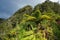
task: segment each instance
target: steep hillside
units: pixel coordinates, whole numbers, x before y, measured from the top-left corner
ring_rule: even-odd
[[[16,13],[9,18],[4,21],[0,24],[0,40],[60,40],[60,10],[59,12],[60,8],[60,4],[53,2],[52,2],[48,0],[44,2],[44,3],[36,5],[33,9],[30,5],[29,7],[29,5],[24,7],[24,8],[19,9]],[[1,21],[2,21],[2,20],[1,19]]]
[[[58,13],[60,14],[60,10],[59,12],[60,8],[60,4],[57,2],[58,3],[55,2],[47,1],[43,2],[45,3],[39,4],[37,6],[36,5],[34,9],[40,9],[41,12],[46,12],[44,11],[49,12],[55,11],[53,12]]]

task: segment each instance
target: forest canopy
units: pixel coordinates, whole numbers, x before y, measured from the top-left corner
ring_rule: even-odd
[[[7,19],[4,19],[0,18],[0,40],[60,40],[60,4],[56,2],[52,2],[48,0],[45,1],[45,2],[41,4],[37,4],[34,8],[32,6],[28,5],[23,8],[19,9],[15,14],[14,12],[14,15]]]

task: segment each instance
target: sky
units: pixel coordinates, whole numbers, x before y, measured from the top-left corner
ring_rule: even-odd
[[[14,14],[17,10],[27,5],[30,5],[34,7],[36,5],[45,1],[46,0],[0,0],[0,18],[8,18]],[[51,0],[49,1],[57,2],[59,0]]]

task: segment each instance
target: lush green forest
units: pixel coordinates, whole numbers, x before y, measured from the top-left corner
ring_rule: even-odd
[[[14,12],[14,16],[13,14],[10,18],[7,19],[4,19],[0,18],[0,40],[60,40],[60,4],[56,2],[52,2],[48,0],[46,0],[44,3],[38,4],[33,8],[32,6],[28,5],[23,8],[19,9],[15,14]]]

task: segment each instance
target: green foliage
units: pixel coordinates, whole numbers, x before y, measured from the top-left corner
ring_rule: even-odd
[[[40,10],[35,10],[32,14],[32,16],[37,17],[35,18],[40,19],[42,14],[41,14]]]
[[[28,6],[26,6],[24,8],[22,8],[19,10],[11,17],[10,18],[3,21],[2,19],[0,19],[0,22],[3,22],[0,24],[0,40],[60,40],[60,24],[58,23],[60,21],[60,14],[59,14],[60,12],[59,11],[57,11],[57,9],[59,5],[59,8],[60,8],[60,4],[54,2],[51,2],[52,1],[46,0],[44,3],[41,4],[39,4],[38,5],[34,7],[34,9],[32,10],[32,7],[28,5]],[[58,9],[58,10],[60,10],[60,9]],[[55,6],[56,6],[56,7]]]

